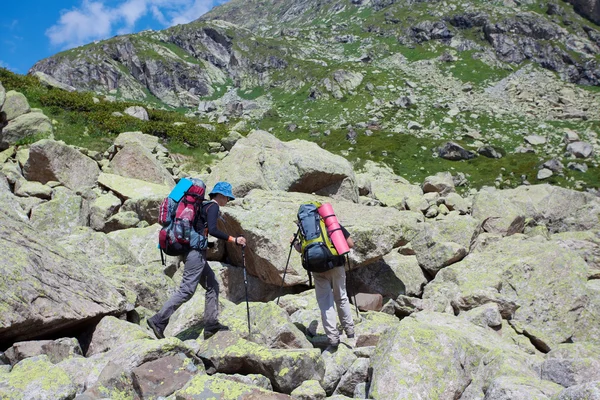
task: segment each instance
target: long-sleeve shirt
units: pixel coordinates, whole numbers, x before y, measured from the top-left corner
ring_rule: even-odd
[[[220,213],[220,209],[219,204],[214,201],[210,201],[204,203],[201,208],[199,221],[202,225],[200,228],[199,224],[196,224],[196,229],[200,232],[204,232],[204,224],[206,221],[206,226],[208,229],[208,234],[219,239],[227,241],[230,236],[217,228],[217,224],[219,217]]]

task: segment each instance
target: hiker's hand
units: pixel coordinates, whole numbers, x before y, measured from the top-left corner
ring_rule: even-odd
[[[237,236],[235,240],[235,243],[240,246],[245,247],[246,245],[246,239],[242,236]]]

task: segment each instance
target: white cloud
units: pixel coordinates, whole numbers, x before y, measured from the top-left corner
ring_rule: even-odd
[[[52,45],[68,48],[80,45],[99,39],[104,39],[113,35],[134,32],[136,23],[145,16],[154,20],[164,27],[191,22],[210,10],[214,5],[222,3],[227,0],[123,0],[117,5],[110,7],[104,4],[105,0],[83,0],[81,7],[63,11],[59,21],[45,32]]]
[[[10,70],[14,72],[19,72],[18,69],[12,67],[4,61],[0,60],[0,68],[2,68]]]

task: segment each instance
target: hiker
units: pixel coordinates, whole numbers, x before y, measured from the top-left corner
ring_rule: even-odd
[[[184,303],[188,301],[194,294],[199,282],[206,291],[204,317],[204,338],[208,339],[218,331],[230,329],[225,325],[218,323],[218,307],[219,285],[212,270],[209,265],[206,258],[206,247],[199,249],[193,248],[183,256],[185,261],[182,281],[177,292],[171,296],[159,312],[146,321],[158,339],[164,338],[164,331],[172,314]],[[231,185],[226,182],[218,182],[209,194],[210,200],[203,203],[200,210],[200,218],[196,219],[194,230],[206,235],[205,228],[211,236],[242,246],[246,246],[246,239],[242,236],[233,237],[217,229],[217,221],[220,215],[220,208],[226,205],[229,201],[234,199]]]
[[[339,316],[339,319],[348,339],[354,339],[355,335],[354,330],[354,324],[349,301],[346,289],[346,275],[344,265],[344,256],[336,256],[334,262],[336,266],[324,272],[311,272],[314,278],[315,292],[321,315],[322,324],[328,339],[329,349],[332,350],[336,349],[340,342],[339,332],[337,328],[337,316]],[[349,233],[341,224],[340,226],[349,248],[354,247],[354,242]],[[301,253],[301,244],[298,240],[294,242],[295,237],[290,240],[293,244],[297,252]],[[334,302],[337,309],[337,315],[334,306]]]

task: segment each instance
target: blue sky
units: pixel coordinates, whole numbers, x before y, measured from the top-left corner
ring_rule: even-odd
[[[109,38],[116,35],[137,32],[147,29],[157,30],[193,21],[217,5],[228,0],[30,0],[4,0],[2,6],[0,16],[0,66],[24,75],[38,61],[63,50],[79,46],[96,40]]]

